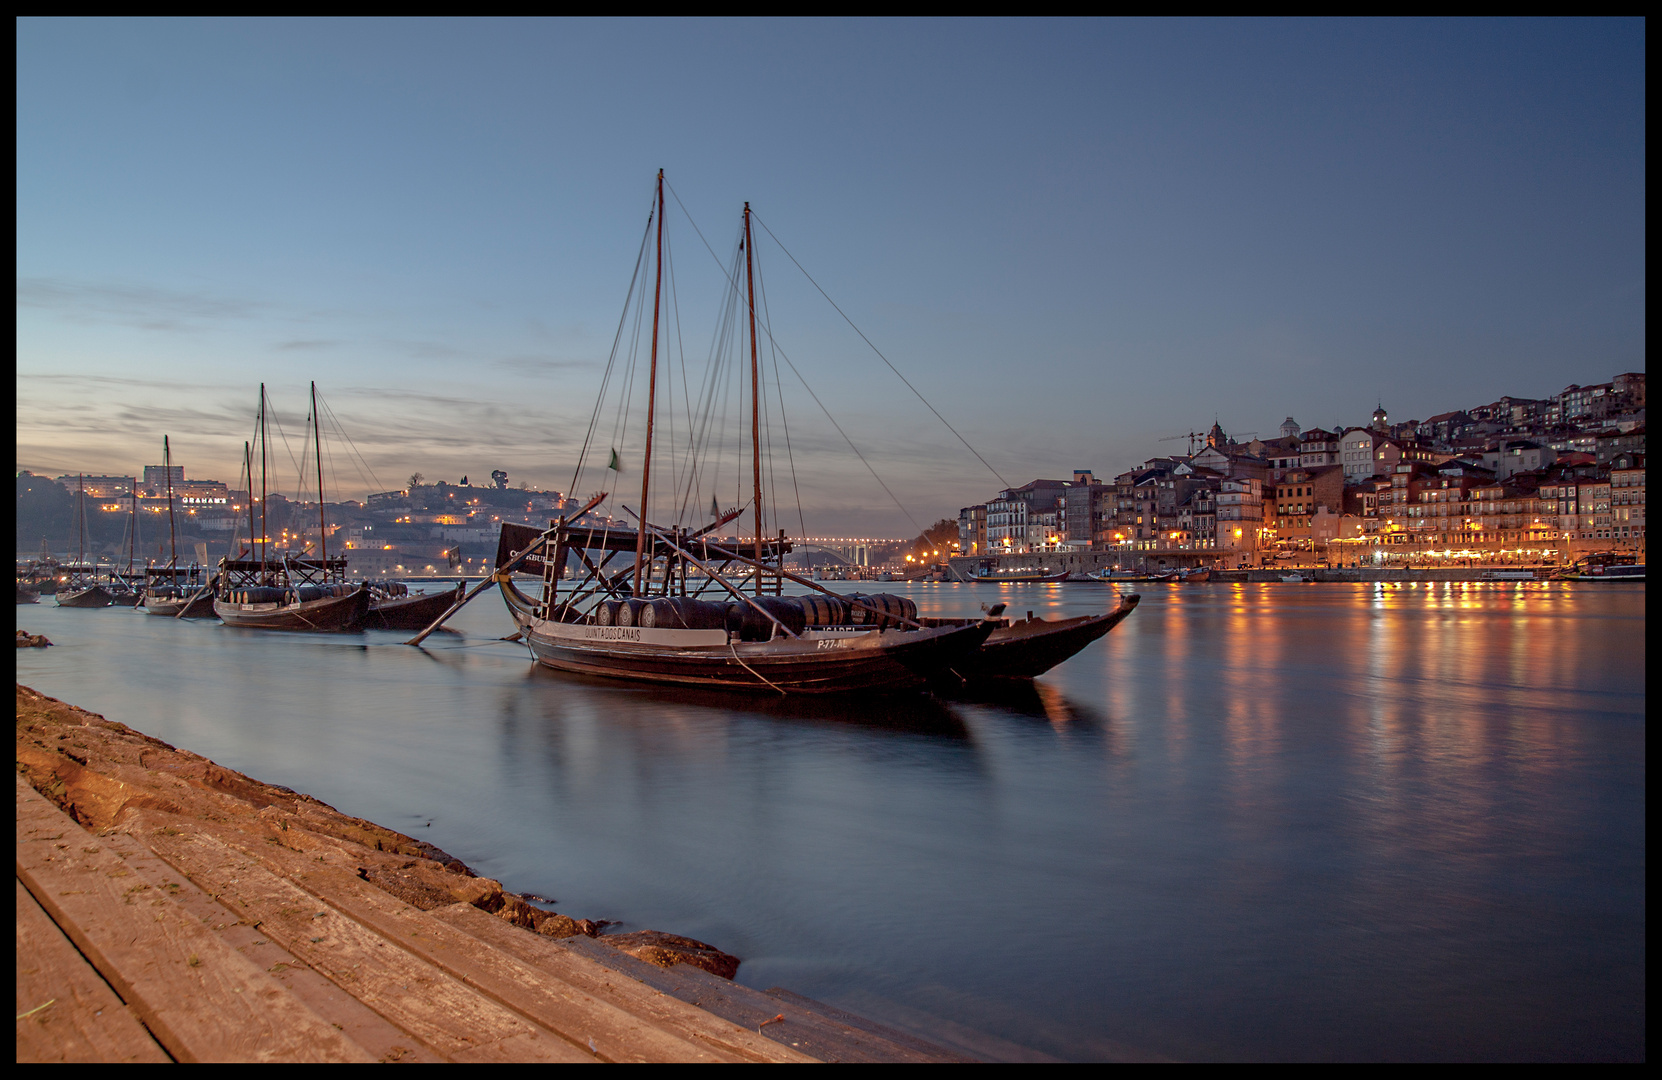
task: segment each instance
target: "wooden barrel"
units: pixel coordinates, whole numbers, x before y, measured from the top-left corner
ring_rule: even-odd
[[[621,602],[611,599],[601,601],[594,610],[593,617],[595,624],[602,626],[608,626],[617,625],[618,610]]]
[[[616,625],[623,626],[635,626],[640,625],[638,619],[642,608],[646,606],[648,602],[638,598],[630,598],[621,602],[616,614]]]

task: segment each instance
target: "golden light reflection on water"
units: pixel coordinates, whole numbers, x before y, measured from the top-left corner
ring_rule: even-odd
[[[1584,717],[1609,704],[1596,694],[1601,682],[1642,687],[1644,597],[1637,588],[1620,595],[1556,583],[1390,583],[1346,585],[1241,584],[1149,590],[1139,611],[1110,637],[1094,665],[1076,661],[1043,680],[1074,694],[1089,691],[1079,672],[1100,671],[1101,699],[1118,724],[1114,753],[1154,753],[1178,769],[1215,742],[1227,766],[1222,776],[1232,799],[1243,812],[1265,798],[1300,745],[1313,739],[1342,744],[1338,768],[1355,771],[1354,810],[1372,819],[1365,832],[1477,851],[1489,838],[1501,778],[1549,780],[1586,753]]]

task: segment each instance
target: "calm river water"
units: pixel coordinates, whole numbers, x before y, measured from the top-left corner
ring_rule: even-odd
[[[435,843],[512,889],[554,898],[560,912],[692,935],[742,957],[741,983],[782,986],[976,1051],[1003,1056],[1295,1059],[1642,1058],[1645,1054],[1645,598],[1641,585],[1276,585],[1143,586],[1143,606],[1105,640],[1004,701],[786,701],[693,695],[576,679],[535,668],[522,647],[490,640],[513,629],[498,597],[484,595],[420,651],[388,632],[346,637],[264,634],[122,612],[19,607],[18,624],[58,644],[18,653],[18,680],[247,773]],[[1045,615],[1089,613],[1112,603],[1102,585],[896,585],[930,614],[971,614],[992,598]]]

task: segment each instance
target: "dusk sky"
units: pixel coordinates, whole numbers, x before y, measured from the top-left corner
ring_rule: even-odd
[[[306,384],[314,379],[380,481],[484,479],[497,467],[535,487],[566,489],[611,349],[660,166],[704,236],[726,258],[746,200],[862,330],[1011,484],[1088,467],[1107,478],[1153,455],[1188,449],[1163,437],[1210,426],[1271,435],[1286,415],[1307,427],[1364,423],[1377,402],[1401,420],[1645,370],[1645,38],[1643,21],[134,21],[23,20],[17,23],[17,468],[43,473],[130,472],[159,461],[164,433],[190,476],[234,481],[262,379],[292,440],[304,426]],[[1001,484],[917,401],[768,239],[761,243],[774,336],[904,504],[898,511],[789,375],[784,387],[809,531],[898,536],[994,494]],[[722,273],[672,199],[668,217],[688,383],[696,386],[719,314]],[[373,482],[340,464],[336,497],[362,498]]]

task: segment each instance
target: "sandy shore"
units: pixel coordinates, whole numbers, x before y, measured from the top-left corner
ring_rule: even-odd
[[[740,960],[706,944],[660,931],[606,935],[601,924],[546,910],[428,843],[346,814],[302,793],[263,782],[21,685],[17,687],[19,1060],[812,1060],[923,1061],[954,1057],[926,1043],[781,990],[757,991],[731,983]]]

